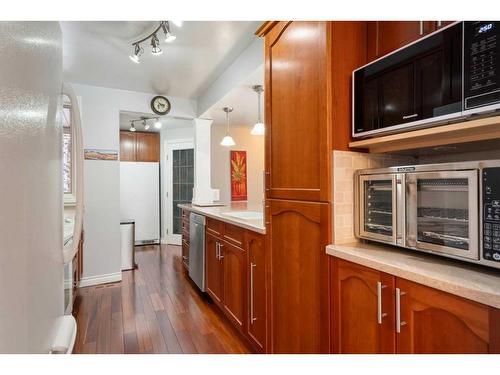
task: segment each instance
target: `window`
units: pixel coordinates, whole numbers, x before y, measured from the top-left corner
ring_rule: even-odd
[[[74,188],[73,184],[74,176],[73,159],[74,161],[73,148],[73,133],[71,113],[71,107],[68,96],[65,96],[63,102],[62,114],[63,130],[63,138],[62,142],[63,152],[63,184],[64,200],[65,204],[75,204]]]

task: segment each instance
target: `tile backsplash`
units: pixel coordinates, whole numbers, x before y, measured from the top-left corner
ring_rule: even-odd
[[[333,153],[333,182],[332,186],[333,190],[333,240],[335,244],[341,244],[350,243],[356,241],[354,234],[354,172],[359,169],[372,168],[380,168],[400,165],[417,164],[417,159],[410,156],[405,156],[385,154],[375,154],[346,151],[335,151]]]

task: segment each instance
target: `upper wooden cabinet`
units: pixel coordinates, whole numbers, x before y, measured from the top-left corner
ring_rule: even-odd
[[[268,257],[271,280],[270,286],[271,326],[271,353],[329,353],[329,319],[330,315],[329,302],[329,259],[324,247],[330,242],[330,203],[323,203],[277,200],[268,200],[266,211],[269,222],[266,248],[271,250]]]
[[[120,161],[136,161],[136,137],[134,132],[120,131]]]
[[[422,37],[436,30],[437,25],[436,21],[369,21],[367,24],[367,60],[372,61]]]
[[[159,133],[132,132],[124,131],[120,131],[120,160],[123,161],[150,162],[160,162],[160,137]]]
[[[330,177],[331,83],[330,45],[329,40],[331,30],[329,22],[314,22],[277,22],[265,36],[266,138],[266,183],[267,197],[316,201],[328,201],[330,197],[329,181]]]

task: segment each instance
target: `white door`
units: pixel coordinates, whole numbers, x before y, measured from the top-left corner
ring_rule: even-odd
[[[166,239],[168,244],[181,245],[182,240],[181,211],[176,205],[183,203],[191,203],[192,199],[192,192],[194,177],[194,143],[190,140],[188,141],[180,141],[167,143],[167,158],[166,163],[167,167],[166,176],[166,200],[167,204],[166,211],[166,219],[167,231]]]

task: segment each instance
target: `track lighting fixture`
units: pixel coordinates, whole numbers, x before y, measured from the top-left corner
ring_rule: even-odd
[[[129,130],[133,132],[137,130],[134,124],[139,121],[141,122],[144,130],[148,131],[151,127],[150,123],[147,122],[150,120],[155,120],[154,125],[155,129],[161,129],[162,125],[162,124],[159,119],[160,118],[150,118],[143,116],[142,115],[139,119],[131,120],[130,122],[131,124]]]
[[[224,107],[223,110],[226,114],[226,133],[220,144],[220,145],[228,147],[236,145],[235,144],[235,143],[229,132],[229,113],[233,111],[233,107]]]
[[[140,56],[143,54],[144,50],[141,46],[141,44],[149,40],[152,47],[152,51],[151,51],[153,55],[161,55],[163,52],[160,46],[160,42],[158,37],[158,33],[161,29],[165,35],[165,42],[169,43],[174,41],[176,37],[172,32],[170,26],[169,21],[160,21],[158,27],[151,33],[147,36],[133,43],[134,53],[129,56],[130,60],[137,64],[140,63]],[[182,26],[182,21],[171,21],[178,27]]]
[[[261,85],[255,85],[251,88],[257,93],[258,101],[258,119],[251,131],[251,135],[264,135],[265,133],[265,126],[261,119],[261,94],[263,91],[263,86]]]

